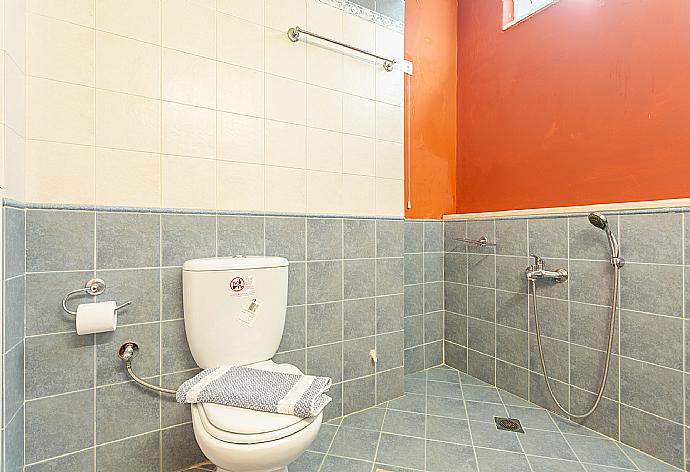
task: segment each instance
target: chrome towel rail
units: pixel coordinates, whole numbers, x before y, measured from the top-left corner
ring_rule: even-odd
[[[482,237],[478,240],[474,240],[465,238],[452,238],[456,241],[463,242],[467,244],[470,244],[482,247],[495,247],[497,243],[489,243],[486,237]]]
[[[393,70],[393,66],[396,64],[396,60],[387,58],[357,47],[335,40],[301,28],[299,26],[295,26],[287,31],[288,38],[293,42],[299,41],[300,34],[304,34],[339,46],[359,52],[359,53],[373,57],[383,61],[383,68],[389,72]]]
[[[139,347],[135,342],[129,341],[119,347],[117,354],[125,363],[128,375],[137,383],[148,389],[172,395],[176,395],[177,391],[175,390],[163,388],[149,383],[138,377],[133,371],[132,364],[132,359],[139,353]]]

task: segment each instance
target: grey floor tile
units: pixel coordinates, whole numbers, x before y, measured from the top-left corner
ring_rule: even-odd
[[[342,419],[342,426],[379,431],[380,431],[384,419],[385,409],[379,408],[369,408],[369,409],[356,413],[347,416]]]
[[[443,367],[439,367],[427,370],[428,380],[455,383],[460,383],[458,371],[454,369]]]
[[[507,416],[507,411],[504,405],[500,404],[486,403],[474,402],[466,401],[465,404],[467,408],[467,415],[470,420],[494,423],[493,417],[498,416],[504,417]]]
[[[468,446],[432,441],[427,441],[426,446],[426,468],[428,472],[477,472],[477,466],[473,448]]]
[[[374,460],[376,453],[376,449],[379,433],[375,431],[344,427],[341,426],[336,434],[328,454],[339,456],[370,461]]]
[[[426,403],[426,399],[424,395],[406,394],[404,396],[393,400],[388,403],[388,409],[407,411],[419,413],[425,413]]]
[[[429,380],[427,383],[427,395],[432,396],[445,397],[449,398],[462,399],[463,397],[463,393],[461,388],[459,384],[450,383],[446,382],[438,382]]]
[[[327,452],[338,429],[338,427],[334,425],[328,424],[322,424],[320,428],[319,432],[316,438],[308,448],[309,451],[326,453]]]
[[[344,471],[355,472],[370,472],[373,466],[372,462],[369,462],[340,457],[327,456],[324,461],[321,468],[321,472],[340,472]]]
[[[482,447],[499,450],[517,452],[523,452],[517,437],[519,433],[515,433],[507,431],[499,431],[494,423],[486,423],[471,421],[469,423],[473,442],[476,447]]]
[[[465,400],[494,403],[502,403],[501,397],[499,395],[497,389],[493,387],[477,386],[468,385],[463,387],[462,392]]]
[[[635,468],[632,463],[618,447],[616,443],[608,439],[599,438],[584,436],[568,435],[564,435],[566,439],[581,462],[592,464],[634,469]]]
[[[301,455],[298,459],[292,462],[289,466],[289,472],[318,472],[321,465],[325,456],[323,454],[307,451]]]
[[[561,472],[585,472],[585,470],[579,462],[575,461],[567,461],[556,459],[530,456],[528,455],[527,457],[533,472],[552,472],[556,471]]]
[[[465,405],[463,400],[450,398],[438,397],[429,397],[427,401],[427,413],[431,415],[441,416],[459,419],[466,419],[467,415]]]
[[[524,434],[518,434],[518,438],[522,446],[525,453],[539,456],[570,460],[577,460],[570,447],[562,435],[551,432],[527,429]]]
[[[530,472],[530,467],[525,455],[521,453],[504,452],[477,448],[475,450],[479,466],[479,472]]]
[[[670,472],[677,471],[678,469],[669,465],[646,454],[624,444],[618,444],[625,454],[637,467],[640,471],[647,472]]]
[[[559,431],[556,425],[547,411],[539,408],[528,408],[513,406],[508,406],[508,412],[510,417],[519,419],[524,428],[552,431]]]
[[[463,419],[459,419],[428,415],[426,418],[426,438],[428,439],[452,443],[470,445],[472,444],[468,422]]]
[[[422,380],[410,378],[409,379],[406,375],[404,388],[406,393],[421,394],[426,394],[426,382]]]
[[[425,465],[424,457],[425,455],[425,440],[411,437],[381,433],[376,461],[387,464],[396,465],[418,469],[424,469]]]
[[[408,436],[423,438],[425,437],[425,418],[423,414],[392,410],[388,410],[386,413],[382,429],[383,432]]]

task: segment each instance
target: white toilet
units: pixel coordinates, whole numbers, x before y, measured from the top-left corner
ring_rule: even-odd
[[[288,372],[300,374],[300,369],[289,364],[276,364],[271,359],[278,349],[283,334],[287,304],[288,260],[277,257],[227,257],[190,260],[183,264],[183,288],[185,327],[190,350],[197,364],[203,368],[233,365],[243,365],[258,369]],[[322,415],[305,419],[294,416],[256,411],[210,403],[191,405],[193,427],[197,443],[208,459],[218,467],[218,472],[286,472],[288,464],[300,456],[314,440],[322,422]]]

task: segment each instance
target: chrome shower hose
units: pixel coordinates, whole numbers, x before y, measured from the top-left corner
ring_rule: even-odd
[[[530,280],[535,318],[535,325],[538,351],[547,389],[556,406],[564,413],[573,418],[581,419],[586,418],[592,414],[598,406],[603,396],[608,376],[613,345],[613,337],[618,298],[619,284],[619,274],[620,268],[614,264],[614,277],[613,296],[609,326],[608,341],[606,356],[606,363],[598,392],[594,403],[588,411],[582,414],[577,414],[570,411],[563,406],[556,397],[551,385],[546,365],[542,346],[537,297],[535,280]]]

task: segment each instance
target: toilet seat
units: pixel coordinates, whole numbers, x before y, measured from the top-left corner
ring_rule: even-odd
[[[313,422],[316,417],[302,418],[291,415],[265,412],[211,403],[198,403],[191,406],[199,416],[204,429],[209,435],[221,441],[236,444],[253,444],[278,440],[293,434],[305,428]],[[256,369],[297,374],[303,374],[298,368],[290,364],[276,364],[271,360],[245,366]]]

